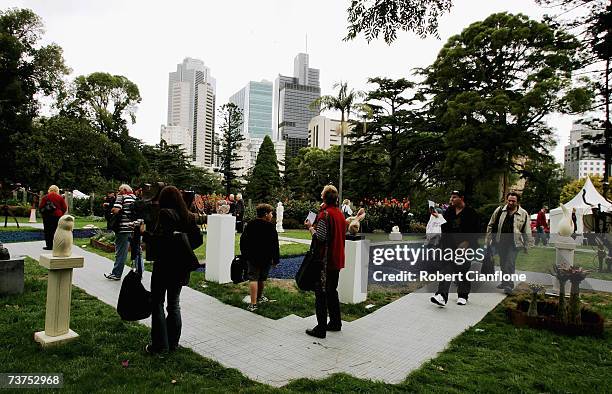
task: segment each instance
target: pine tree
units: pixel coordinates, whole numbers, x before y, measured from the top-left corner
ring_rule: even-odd
[[[237,181],[237,176],[236,172],[241,169],[235,165],[240,160],[240,156],[238,152],[244,139],[240,129],[242,122],[242,111],[234,103],[228,103],[221,106],[222,125],[221,126],[222,135],[220,156],[221,160],[221,170],[224,179],[223,183],[226,193],[230,194],[232,189],[234,189],[238,186]]]
[[[272,198],[272,191],[281,186],[281,183],[276,155],[274,145],[269,136],[266,136],[261,145],[257,156],[256,163],[253,169],[250,181],[247,186],[247,193],[248,197],[257,202],[270,202]]]

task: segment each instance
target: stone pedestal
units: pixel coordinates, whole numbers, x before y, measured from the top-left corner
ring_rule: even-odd
[[[231,282],[230,269],[231,263],[234,257],[235,239],[235,228],[236,218],[231,215],[213,214],[208,216],[207,221],[206,260],[206,280],[221,283],[227,283]]]
[[[34,208],[32,208],[30,213],[29,222],[30,223],[36,223],[36,209]]]
[[[350,304],[357,304],[365,301],[367,297],[369,247],[370,241],[363,239],[361,240],[349,240],[345,241],[345,268],[340,271],[338,288],[339,298],[340,302]]]
[[[554,244],[556,251],[555,265],[560,266],[566,267],[573,266],[575,251],[577,244],[575,240],[570,237],[558,237]],[[553,285],[553,292],[558,294],[560,289],[560,285],[556,277],[553,277],[552,283]],[[566,294],[569,294],[571,285],[569,281],[568,281],[565,288]]]
[[[43,254],[40,258],[40,265],[49,269],[46,307],[45,330],[34,334],[35,341],[39,342],[43,347],[62,344],[72,340],[79,336],[69,328],[70,317],[72,275],[73,268],[81,268],[84,264],[84,258],[81,256],[59,257],[53,257],[52,254]]]
[[[23,257],[17,257],[7,260],[0,260],[0,295],[19,294],[23,293],[24,285],[24,261]]]

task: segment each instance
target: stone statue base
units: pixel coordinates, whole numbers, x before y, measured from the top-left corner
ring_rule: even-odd
[[[80,336],[77,333],[69,329],[67,333],[62,335],[56,336],[50,336],[44,333],[45,331],[36,332],[34,335],[34,340],[39,343],[43,347],[48,347],[61,345],[69,342],[74,340]]]

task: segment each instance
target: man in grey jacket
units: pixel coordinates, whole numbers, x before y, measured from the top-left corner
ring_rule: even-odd
[[[490,247],[494,245],[500,257],[500,265],[503,274],[515,274],[515,263],[519,248],[525,249],[526,254],[528,249],[533,243],[531,232],[530,219],[528,212],[519,206],[519,195],[514,192],[509,192],[506,196],[506,204],[497,208],[492,215],[488,224],[487,229],[486,244]],[[503,281],[497,288],[504,289],[505,294],[511,294],[515,284],[511,281]]]

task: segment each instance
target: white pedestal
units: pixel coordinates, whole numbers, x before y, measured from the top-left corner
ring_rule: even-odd
[[[394,241],[402,241],[402,234],[398,232],[398,233],[391,232],[389,235],[389,240]]]
[[[32,208],[31,211],[29,221],[29,223],[36,223],[36,209]]]
[[[81,256],[59,257],[55,257],[50,254],[43,254],[40,258],[40,265],[49,269],[46,306],[45,326],[45,330],[35,333],[34,339],[43,346],[59,345],[65,343],[78,337],[78,334],[69,329],[70,318],[72,275],[73,268],[79,268],[84,266],[84,258]]]
[[[227,283],[231,282],[230,269],[231,263],[234,257],[235,239],[235,228],[236,218],[231,215],[212,214],[208,216],[207,220],[206,261],[206,280],[221,283]]]
[[[575,250],[577,245],[576,241],[570,237],[558,237],[554,244],[556,251],[556,258],[555,263],[557,266],[561,266],[566,267],[573,266]],[[553,287],[553,292],[558,294],[560,289],[560,285],[556,277],[553,277],[552,283]],[[569,281],[567,281],[565,290],[566,294],[569,294],[571,285]]]
[[[355,241],[347,240],[345,243],[345,268],[340,271],[338,288],[339,298],[340,302],[350,304],[357,304],[365,301],[367,297],[369,246],[370,242],[367,240],[359,240]]]

